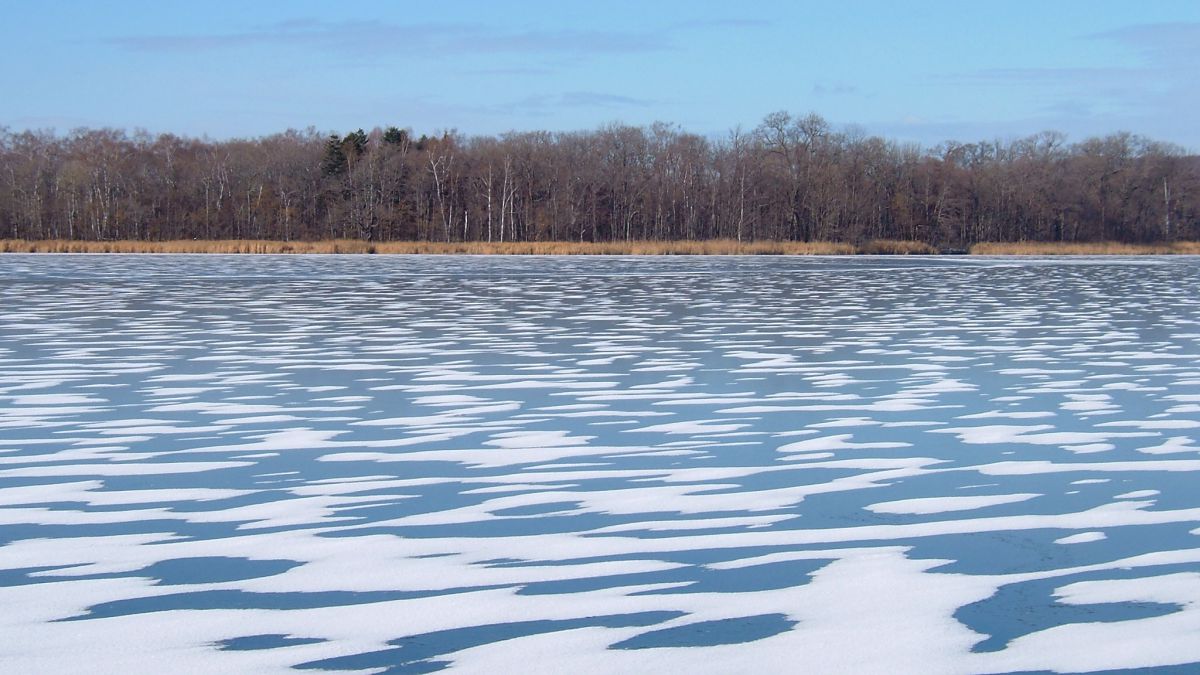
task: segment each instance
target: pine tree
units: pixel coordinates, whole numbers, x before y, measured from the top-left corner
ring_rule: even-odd
[[[341,174],[346,171],[348,164],[346,155],[343,149],[343,140],[336,134],[332,134],[326,144],[325,154],[321,166],[323,174],[331,176]]]
[[[384,132],[383,137],[383,141],[388,144],[395,145],[405,145],[408,141],[408,135],[406,131],[390,125]]]

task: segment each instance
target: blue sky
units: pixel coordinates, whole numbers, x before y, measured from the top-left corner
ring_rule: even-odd
[[[818,112],[837,126],[856,125],[869,133],[920,143],[1005,138],[1056,128],[1074,140],[1124,129],[1200,151],[1200,1],[823,2],[606,1],[285,2],[268,0],[184,2],[5,2],[0,37],[0,125],[15,129],[113,126],[218,138],[259,135],[311,125],[324,132],[395,124],[425,133],[454,128],[468,134],[532,129],[583,130],[613,121],[640,124],[663,120],[703,134],[720,134],[738,125],[752,129],[769,111]]]

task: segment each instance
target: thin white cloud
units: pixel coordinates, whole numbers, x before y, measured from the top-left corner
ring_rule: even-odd
[[[663,27],[637,30],[560,29],[534,29],[514,30],[473,23],[433,23],[399,24],[375,20],[333,22],[310,19],[295,19],[253,27],[246,31],[215,34],[161,34],[133,35],[110,38],[104,42],[127,50],[150,52],[188,52],[248,48],[266,45],[316,49],[343,54],[396,54],[444,57],[446,53],[525,54],[565,55],[646,53],[674,49],[674,39],[679,33],[700,30],[740,30],[767,27],[770,22],[754,19],[725,18],[719,19],[680,21]]]
[[[1200,34],[1200,23],[1179,22],[1135,25],[1080,37],[1085,40],[1102,41],[1129,52],[1125,64],[1107,66],[995,68],[956,75],[950,80],[963,86],[1005,87],[1017,90],[1030,89],[1041,93],[1038,124],[1093,133],[1104,127],[1109,132],[1119,129],[1136,129],[1156,135],[1169,132],[1172,137],[1191,145],[1200,141],[1195,132],[1181,126],[1178,120],[1189,117],[1188,111],[1200,105]],[[1029,128],[1030,120],[1020,125]]]
[[[641,53],[659,51],[671,48],[668,36],[662,32],[561,29],[549,30],[504,30],[479,24],[453,23],[400,25],[379,21],[328,22],[308,20],[291,20],[241,32],[217,34],[140,35],[111,38],[105,41],[123,49],[147,52],[188,52],[249,48],[267,45],[312,49],[342,54],[404,54],[442,58],[448,53],[474,53],[565,54],[569,55]]]
[[[1194,71],[1200,52],[1200,22],[1169,22],[1165,23],[1140,24],[1094,34],[1086,36],[1093,39],[1108,40],[1123,44],[1139,51],[1150,61],[1160,65],[1184,66]]]
[[[558,94],[546,94],[531,96],[508,102],[485,107],[487,111],[505,114],[520,114],[538,116],[547,114],[552,111],[569,108],[613,110],[635,108],[649,108],[661,102],[658,101],[602,92],[588,91],[572,91]]]

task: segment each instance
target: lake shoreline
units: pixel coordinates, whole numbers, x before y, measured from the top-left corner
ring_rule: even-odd
[[[142,241],[138,240],[93,241],[87,240],[34,240],[4,239],[0,242],[0,253],[237,254],[385,254],[477,255],[857,255],[1073,255],[1200,255],[1200,242],[1180,242],[1141,244],[1110,242],[1075,243],[1065,242],[988,242],[975,244],[968,249],[938,248],[923,242],[900,240],[878,240],[857,244],[830,242],[705,240],[589,242],[550,241],[546,242],[448,242],[402,241],[375,242],[345,239],[312,241],[251,240],[247,239]]]

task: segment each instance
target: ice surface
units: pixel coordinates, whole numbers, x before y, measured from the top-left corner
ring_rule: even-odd
[[[955,496],[927,497],[876,503],[866,506],[868,510],[879,513],[902,514],[929,514],[980,509],[992,506],[1022,502],[1042,495],[1036,494],[1010,494],[1004,495]]]
[[[1200,259],[1116,259],[827,258],[185,257],[0,256],[0,658],[1,670],[16,672],[280,672],[300,666],[344,671],[585,672],[972,672],[1108,670],[1200,665],[1200,494],[1194,488],[1200,453]]]
[[[1099,541],[1106,539],[1106,535],[1102,532],[1094,531],[1092,532],[1083,532],[1056,539],[1053,543],[1060,544],[1072,544],[1087,543]]]

